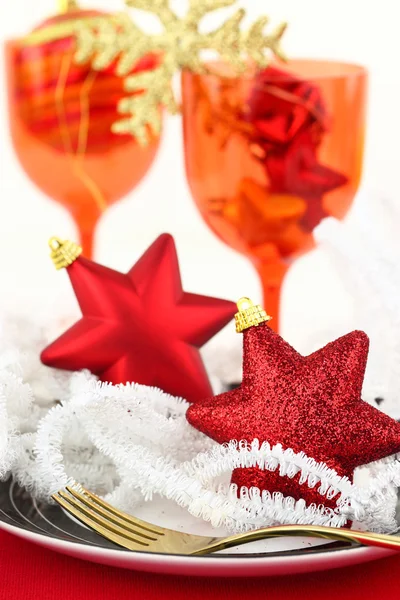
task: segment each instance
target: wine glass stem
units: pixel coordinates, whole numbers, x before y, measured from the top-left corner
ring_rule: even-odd
[[[83,254],[86,258],[91,259],[93,258],[94,248],[94,228],[92,229],[86,229],[80,230],[80,244],[83,250]]]
[[[280,321],[280,308],[282,284],[289,266],[283,261],[277,259],[276,261],[260,262],[255,262],[254,265],[260,277],[263,291],[263,296],[264,302],[263,307],[272,318],[268,325],[275,331],[279,333]]]
[[[103,212],[97,208],[94,204],[89,204],[91,205],[75,206],[71,212],[79,232],[80,240],[80,244],[83,250],[83,254],[87,259],[92,259],[94,254],[95,237],[95,233],[98,222],[101,217]]]

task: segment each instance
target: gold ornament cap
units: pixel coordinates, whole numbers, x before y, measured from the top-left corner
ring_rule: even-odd
[[[77,244],[68,240],[63,241],[56,237],[52,237],[49,241],[49,246],[51,250],[51,258],[57,270],[60,270],[69,266],[82,254],[82,248]]]
[[[260,305],[255,305],[248,297],[242,297],[237,303],[238,311],[235,315],[236,332],[240,333],[249,328],[271,320],[272,319]]]

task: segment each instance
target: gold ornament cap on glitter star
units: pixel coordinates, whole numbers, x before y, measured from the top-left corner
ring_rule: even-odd
[[[242,297],[237,303],[238,311],[235,315],[236,332],[240,333],[249,328],[271,320],[272,319],[260,305],[255,305],[248,297]]]
[[[71,241],[67,240],[63,241],[56,237],[52,237],[49,241],[49,246],[51,250],[51,258],[57,270],[60,270],[69,266],[82,254],[82,248],[77,244]]]

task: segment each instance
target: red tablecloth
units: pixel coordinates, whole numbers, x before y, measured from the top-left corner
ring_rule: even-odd
[[[248,598],[255,600],[298,600],[340,600],[344,599],[361,600],[377,599],[390,600],[400,600],[400,555],[386,559],[341,570],[279,578],[231,579],[193,578],[136,573],[88,563],[60,555],[0,532],[0,600],[158,600],[162,599],[187,600],[244,600]]]

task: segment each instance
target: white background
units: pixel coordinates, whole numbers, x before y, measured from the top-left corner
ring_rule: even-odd
[[[249,16],[253,18],[262,13],[269,13],[274,21],[287,20],[291,23],[284,43],[288,56],[329,58],[361,63],[368,67],[371,77],[368,134],[363,185],[364,191],[378,200],[383,194],[397,198],[397,182],[400,171],[400,74],[399,6],[397,0],[382,0],[378,3],[367,0],[249,0],[238,3],[246,6]],[[161,150],[150,174],[130,196],[108,211],[98,228],[96,259],[110,266],[126,271],[160,232],[169,231],[175,235],[180,256],[184,286],[189,291],[218,295],[234,299],[246,294],[261,300],[257,278],[247,261],[223,245],[210,233],[197,214],[184,179],[180,119],[168,119]],[[76,238],[74,224],[63,208],[48,199],[29,182],[14,156],[8,135],[5,89],[1,64],[0,109],[0,307],[29,311],[34,310],[51,311],[58,304],[68,303],[72,296],[65,273],[55,273],[47,255],[47,241],[50,235]],[[285,288],[283,330],[287,337],[300,346],[307,331],[323,326],[327,319],[341,321],[352,308],[335,274],[330,271],[318,250],[296,262],[289,275]],[[22,35],[55,10],[55,0],[0,0],[0,35],[2,39]],[[122,0],[82,0],[85,6],[114,10],[122,9]],[[179,9],[184,6],[184,0],[178,0]]]

